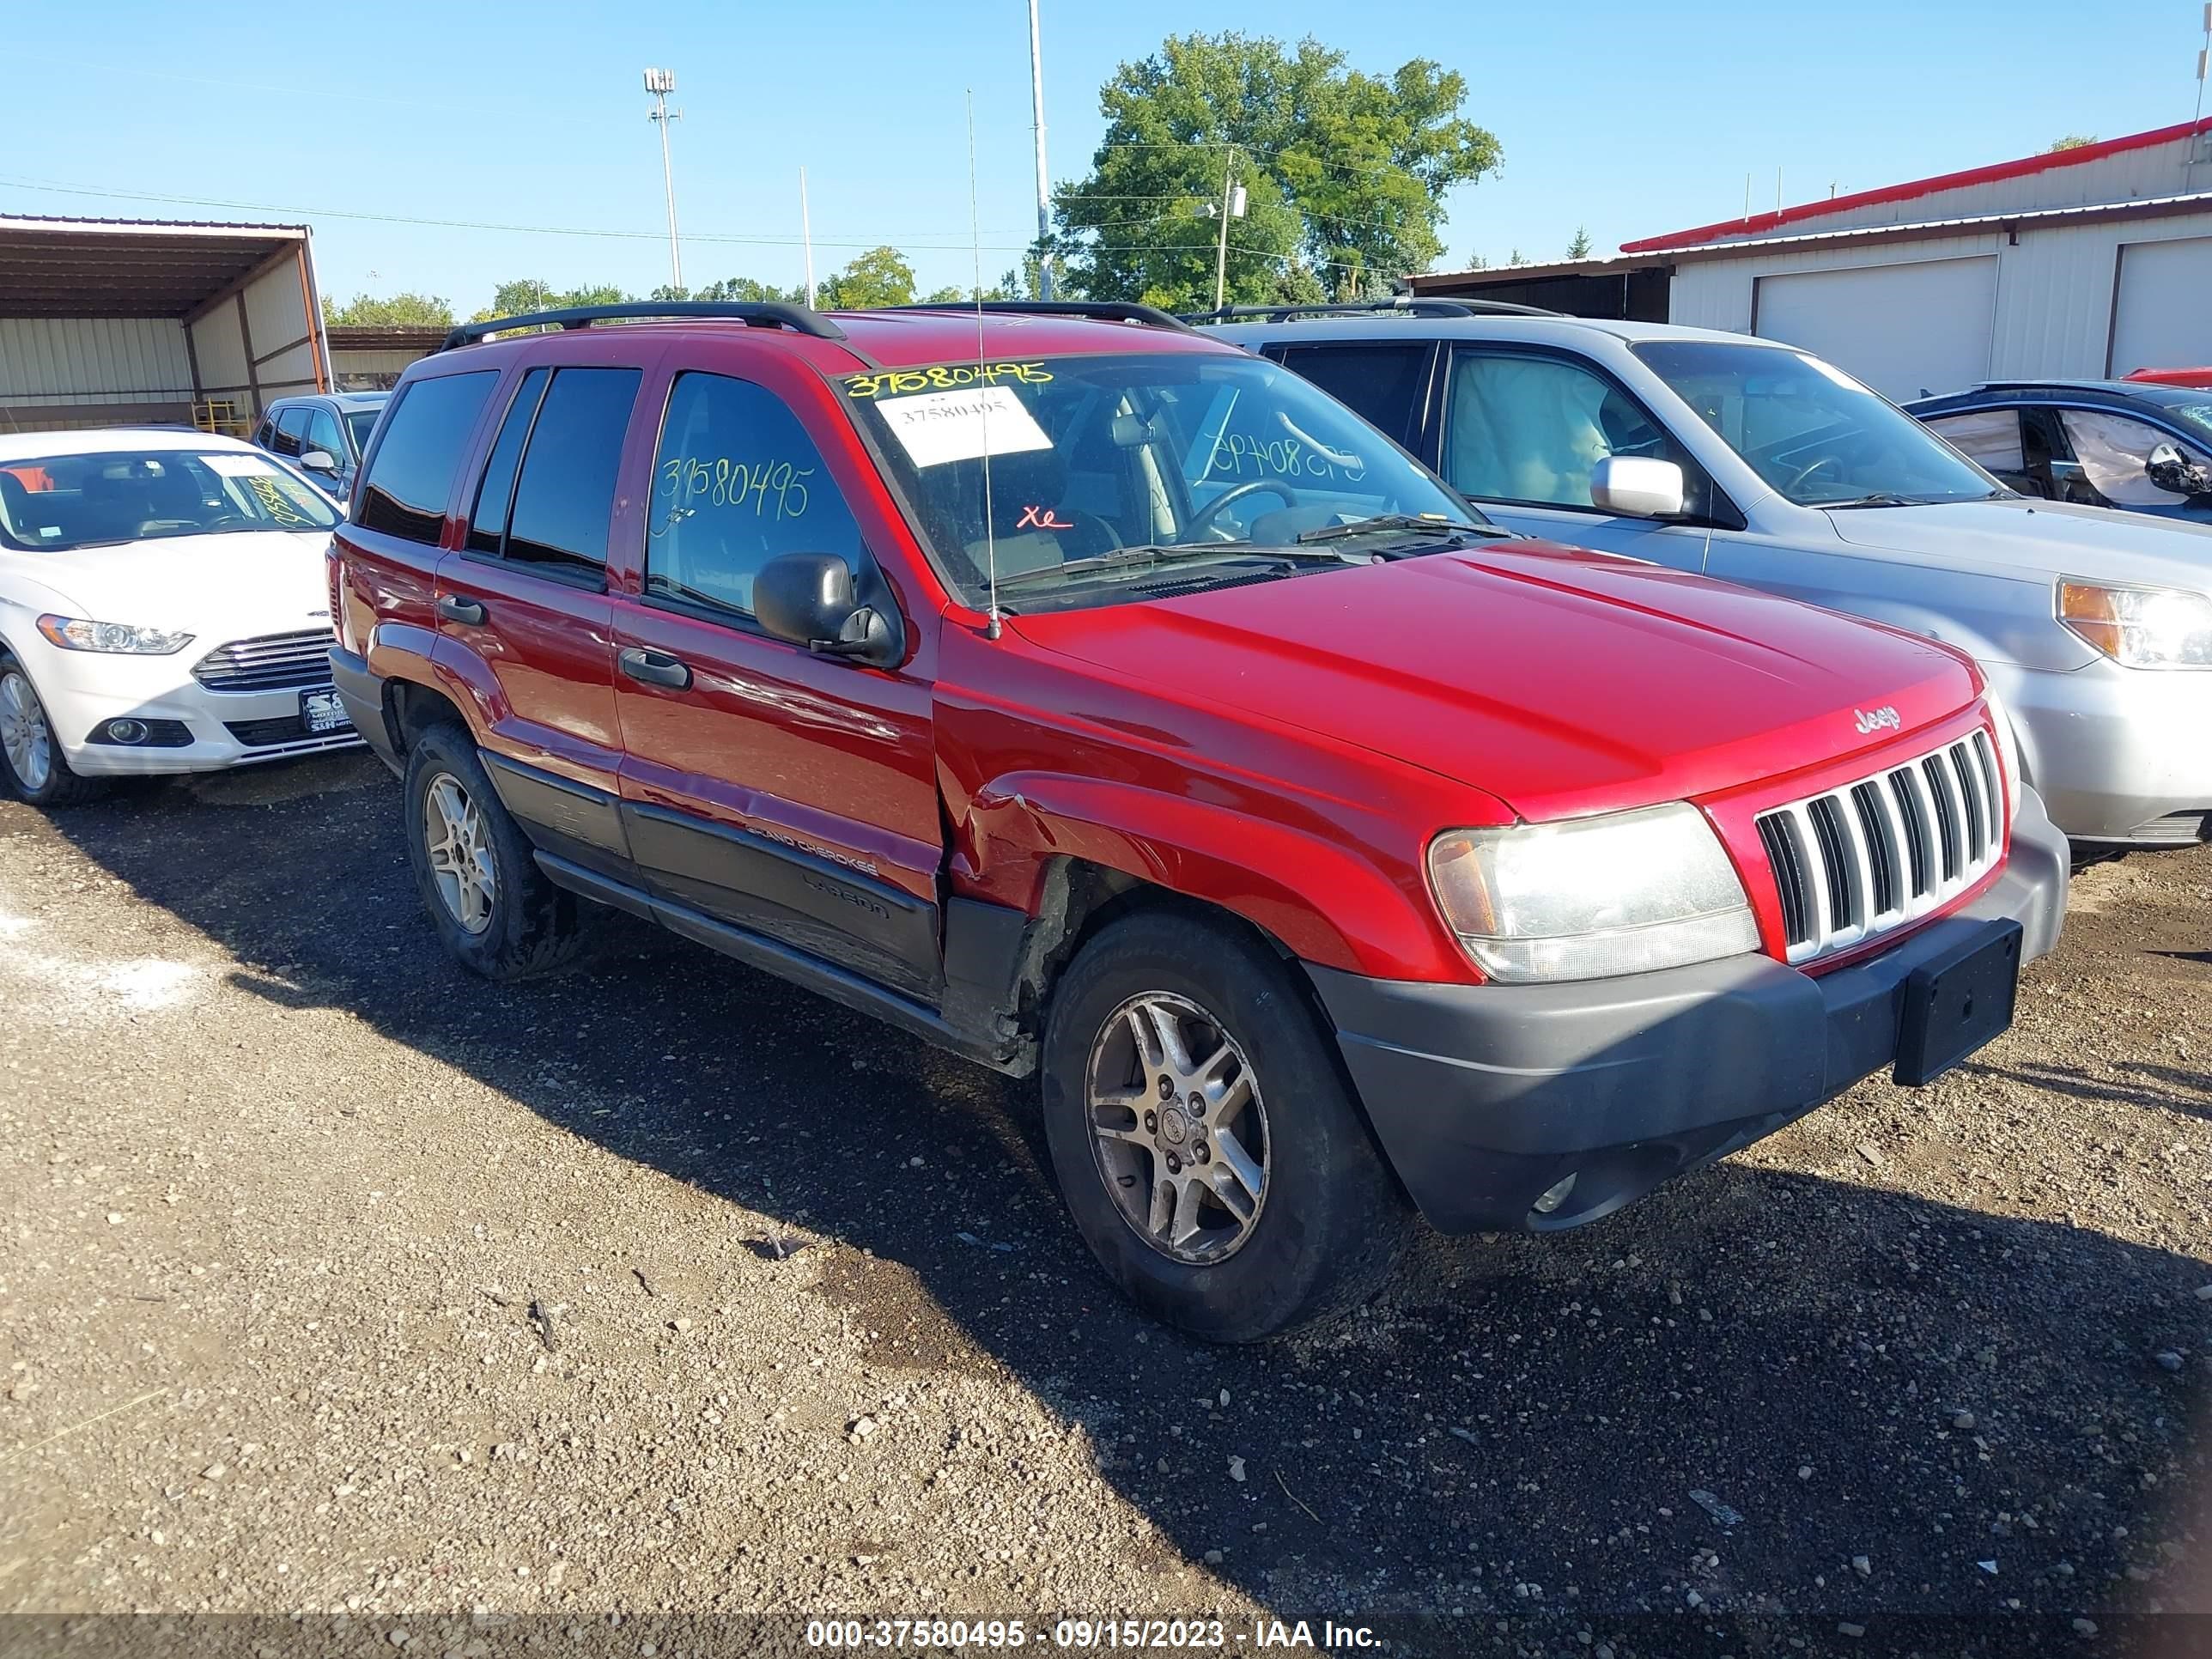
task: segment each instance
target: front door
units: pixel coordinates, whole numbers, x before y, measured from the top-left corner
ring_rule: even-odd
[[[1592,365],[1566,356],[1481,346],[1457,346],[1451,350],[1445,386],[1439,471],[1496,521],[1526,534],[1612,552],[1694,572],[1704,568],[1710,534],[1716,488],[1699,465],[1625,388]],[[1589,481],[1597,462],[1614,454],[1671,460],[1684,469],[1688,520],[1673,521],[1617,515],[1596,507]]]
[[[752,618],[752,578],[770,558],[791,551],[833,552],[872,583],[883,580],[868,549],[886,530],[837,481],[793,404],[808,405],[787,365],[765,360],[750,368],[759,379],[692,371],[671,380],[653,460],[643,559],[634,589],[615,599],[616,697],[626,752],[621,777],[625,824],[640,873],[659,896],[934,1005],[941,990],[938,892],[944,845],[933,763],[931,685],[913,663],[886,671],[812,653],[765,635]]]

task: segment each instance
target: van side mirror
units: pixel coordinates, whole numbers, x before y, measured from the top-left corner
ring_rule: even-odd
[[[1598,462],[1592,471],[1589,487],[1593,504],[1601,510],[1623,516],[1655,519],[1679,518],[1684,515],[1686,485],[1683,468],[1673,462],[1644,457],[1610,456]]]
[[[772,558],[754,577],[751,604],[756,618],[769,634],[819,653],[851,658],[878,665],[889,665],[897,661],[902,647],[899,629],[883,612],[860,601],[854,570],[842,558],[826,553],[793,552]]]
[[[2146,460],[2145,471],[2151,483],[2162,489],[2191,496],[2212,493],[2212,470],[2187,459],[2174,443],[2163,441],[2153,448]]]

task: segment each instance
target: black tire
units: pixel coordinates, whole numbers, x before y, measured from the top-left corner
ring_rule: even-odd
[[[37,696],[27,672],[10,653],[0,650],[0,677],[16,676],[47,732],[48,771],[42,785],[35,789],[26,783],[8,756],[4,744],[0,746],[0,780],[15,797],[42,809],[70,807],[95,799],[106,792],[107,781],[77,775],[70,766],[51,721]]]
[[[1383,1164],[1343,1076],[1333,1043],[1285,963],[1232,928],[1181,913],[1143,912],[1111,923],[1085,945],[1066,970],[1054,993],[1040,1066],[1045,1128],[1054,1171],[1077,1229],[1122,1292],[1156,1319],[1211,1342],[1249,1343],[1350,1312],[1381,1288],[1412,1231],[1412,1212]],[[1135,997],[1177,998],[1201,1011],[1243,1050],[1264,1103],[1265,1181],[1249,1231],[1230,1254],[1207,1262],[1182,1261],[1146,1237],[1115,1195],[1141,1191],[1133,1162],[1118,1178],[1107,1171],[1108,1159],[1138,1158],[1158,1179],[1161,1152],[1101,1152],[1091,1126],[1089,1082],[1094,1049]]]
[[[529,842],[501,804],[469,735],[457,726],[441,722],[422,732],[410,750],[404,785],[404,815],[409,855],[421,896],[447,951],[465,967],[490,981],[507,981],[550,971],[570,961],[581,945],[579,908],[575,897],[549,882],[534,861]],[[430,791],[442,778],[452,781],[482,816],[493,877],[487,916],[479,930],[467,927],[441,890],[432,861],[426,817]]]

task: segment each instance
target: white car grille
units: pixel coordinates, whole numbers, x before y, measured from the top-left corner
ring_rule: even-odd
[[[1807,962],[1842,951],[1917,920],[1970,886],[2001,860],[2007,847],[2008,819],[1996,758],[1987,731],[1980,731],[1912,761],[1758,816],[1757,827],[1777,883],[1790,963]]]
[[[192,675],[204,688],[219,692],[250,692],[327,685],[331,679],[329,653],[333,640],[328,629],[258,637],[227,644],[207,653],[192,666]]]

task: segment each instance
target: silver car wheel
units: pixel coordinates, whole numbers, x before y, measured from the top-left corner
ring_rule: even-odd
[[[1207,1265],[1223,1261],[1247,1243],[1265,1204],[1269,1156],[1267,1120],[1257,1074],[1241,1047],[1212,1015],[1185,998],[1156,991],[1131,998],[1109,1014],[1092,1042],[1085,1080],[1086,1103],[1099,1171],[1125,1220],[1152,1247],[1180,1264]]]
[[[35,793],[46,787],[52,772],[52,735],[42,708],[27,678],[16,669],[0,675],[0,744],[15,778],[26,792]]]
[[[496,890],[496,868],[487,817],[458,778],[441,771],[431,779],[425,791],[422,814],[426,852],[434,884],[448,915],[468,933],[480,935],[489,927]]]

